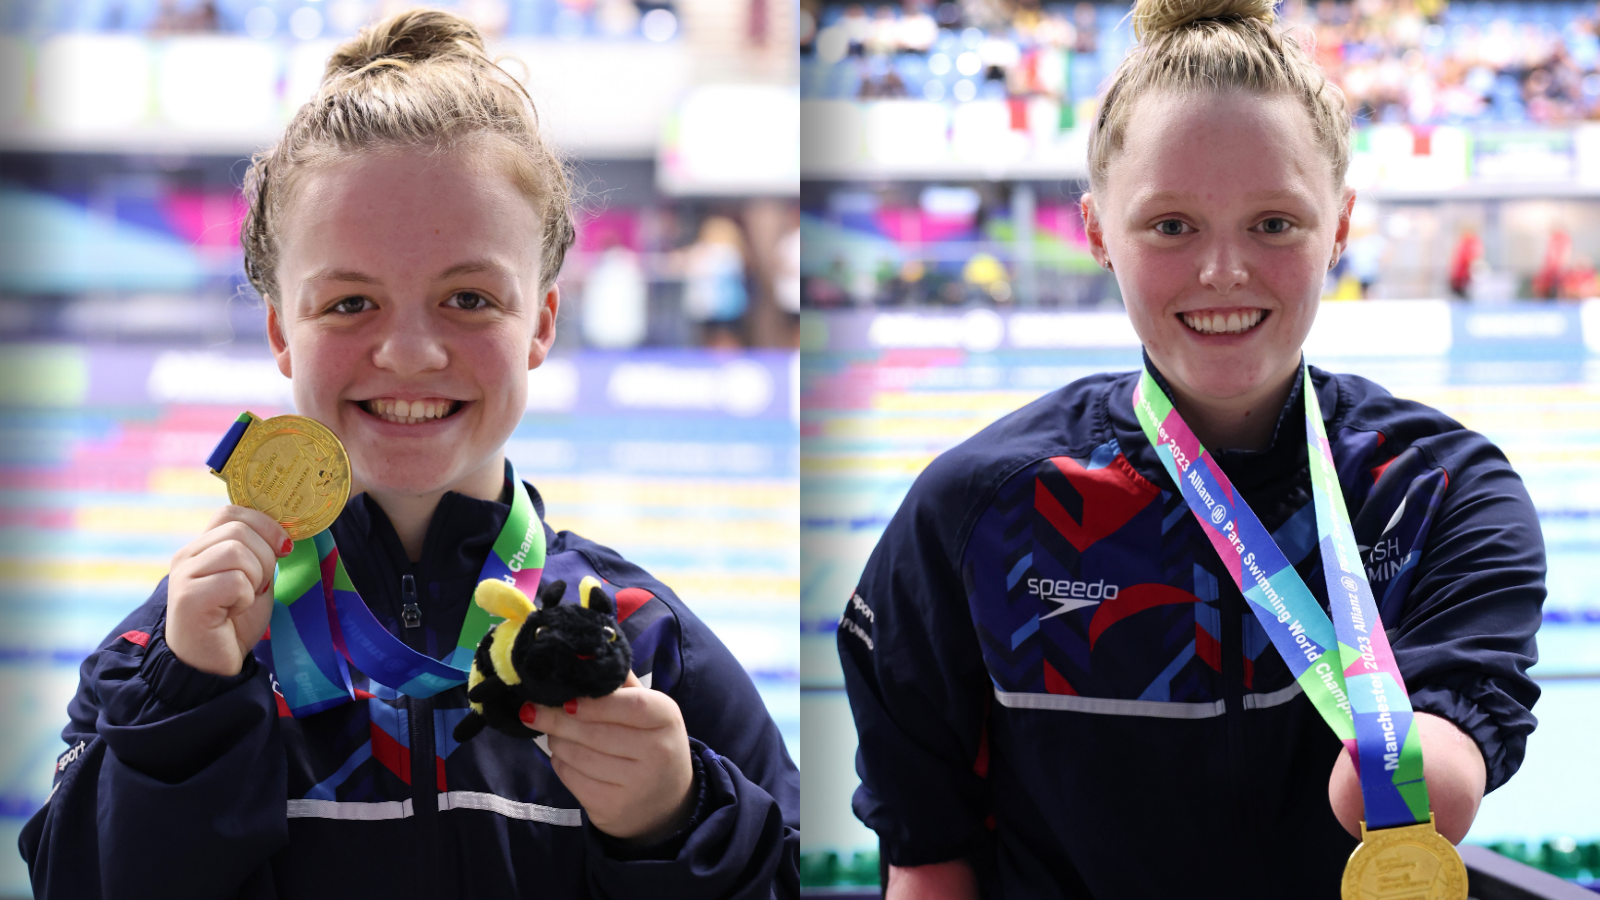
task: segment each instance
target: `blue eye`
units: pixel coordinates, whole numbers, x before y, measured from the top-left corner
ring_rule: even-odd
[[[1159,233],[1168,236],[1178,236],[1182,234],[1183,230],[1187,226],[1181,220],[1170,219],[1157,223],[1156,227]],[[1174,226],[1170,230],[1168,226]]]
[[[1266,233],[1271,234],[1282,234],[1287,232],[1291,225],[1287,220],[1281,217],[1274,217],[1263,221],[1262,226]],[[1273,228],[1269,226],[1275,223],[1280,227]]]

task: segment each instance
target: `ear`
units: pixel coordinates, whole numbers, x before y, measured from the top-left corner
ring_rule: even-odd
[[[614,616],[616,612],[615,606],[612,600],[604,591],[599,580],[593,576],[585,576],[580,583],[579,593],[582,605],[586,608],[608,615]]]
[[[550,609],[560,604],[564,596],[566,585],[565,580],[556,580],[552,581],[542,581],[537,591],[537,607],[542,610]]]
[[[1099,265],[1103,267],[1107,264],[1108,255],[1105,247],[1103,230],[1098,213],[1097,201],[1091,192],[1085,192],[1080,199],[1080,212],[1091,253]]]
[[[1354,202],[1356,198],[1356,190],[1346,186],[1343,191],[1342,200],[1335,237],[1335,256],[1342,255],[1347,245]]]
[[[524,621],[534,610],[534,604],[517,588],[498,579],[485,579],[479,583],[474,593],[475,602],[482,608],[490,613],[511,621]]]
[[[292,372],[289,348],[283,330],[282,320],[275,304],[269,298],[265,298],[267,302],[267,328],[269,344],[281,373],[287,377],[292,377]]]
[[[556,324],[560,301],[559,286],[552,285],[541,299],[537,310],[534,311],[535,327],[528,361],[530,371],[543,363],[549,352],[555,338]]]

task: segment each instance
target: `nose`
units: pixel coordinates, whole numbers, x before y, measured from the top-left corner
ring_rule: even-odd
[[[373,364],[379,368],[400,375],[412,375],[424,372],[441,370],[448,365],[449,356],[440,325],[429,320],[429,304],[398,302],[390,305],[384,317],[377,343],[373,351]]]
[[[1241,249],[1225,237],[1218,236],[1209,241],[1203,249],[1199,261],[1199,279],[1201,283],[1215,290],[1222,295],[1226,295],[1247,283],[1249,277]]]

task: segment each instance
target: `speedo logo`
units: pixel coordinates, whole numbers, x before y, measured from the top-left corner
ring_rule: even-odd
[[[1058,580],[1034,578],[1029,578],[1028,585],[1030,592],[1042,599],[1053,600],[1060,598],[1080,598],[1098,600],[1109,600],[1116,598],[1120,586],[1105,583],[1103,579],[1092,583],[1067,579]]]
[[[1059,604],[1060,608],[1040,618],[1047,618],[1107,600],[1115,599],[1120,589],[1118,585],[1106,583],[1103,579],[1092,582],[1063,579],[1029,578],[1027,582],[1029,592],[1040,599]]]

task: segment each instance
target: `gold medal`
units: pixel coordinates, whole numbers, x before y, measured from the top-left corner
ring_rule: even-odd
[[[1468,887],[1467,871],[1455,847],[1436,831],[1431,812],[1429,822],[1369,832],[1362,822],[1362,840],[1347,862],[1341,886],[1342,900],[1466,900]]]
[[[297,415],[285,415],[262,420],[251,414],[251,422],[218,476],[226,481],[231,503],[256,509],[276,519],[295,541],[307,539],[329,527],[342,511],[350,495],[351,471],[348,456],[338,438],[326,427],[312,419]]]

